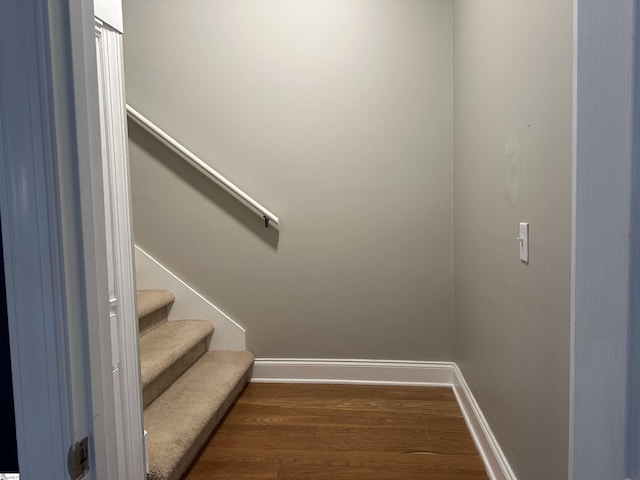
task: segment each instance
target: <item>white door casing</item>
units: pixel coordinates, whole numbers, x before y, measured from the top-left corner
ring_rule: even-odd
[[[129,172],[122,50],[122,34],[96,17],[95,32],[100,108],[107,258],[109,313],[116,428],[120,477],[135,480],[145,478],[145,465],[138,343],[138,334],[135,290]]]
[[[638,134],[633,130],[635,11],[637,2],[623,1],[575,0],[574,97],[573,227],[571,377],[569,472],[570,480],[625,479],[626,416],[629,322],[629,250],[631,191],[640,187],[631,183],[633,137]]]
[[[113,413],[113,392],[104,381],[111,378],[111,366],[107,355],[110,344],[109,330],[102,328],[108,318],[108,303],[104,300],[107,282],[97,88],[92,3],[82,0],[9,0],[3,3],[0,18],[0,208],[4,223],[3,240],[19,461],[22,480],[68,480],[67,454],[72,444],[84,437],[89,437],[89,469],[84,479],[118,479]]]

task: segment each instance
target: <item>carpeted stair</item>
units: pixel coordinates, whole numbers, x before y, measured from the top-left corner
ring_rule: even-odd
[[[168,313],[176,297],[170,292],[161,290],[140,290],[137,295],[140,336],[140,356],[145,428],[147,432],[149,470],[148,480],[178,480],[186,470],[215,428],[229,407],[247,383],[254,358],[249,351],[208,351],[208,346],[214,330],[213,324],[206,320],[189,320],[167,321]]]

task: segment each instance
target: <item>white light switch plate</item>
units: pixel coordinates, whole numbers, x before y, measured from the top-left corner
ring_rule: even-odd
[[[519,223],[519,238],[518,236],[519,243],[519,250],[520,260],[525,263],[529,263],[529,223]]]

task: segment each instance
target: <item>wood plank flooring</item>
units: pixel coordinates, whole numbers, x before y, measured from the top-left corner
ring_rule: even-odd
[[[351,385],[249,384],[182,480],[245,480],[249,479],[280,480],[424,480],[488,480],[483,463],[475,447],[451,389],[444,387],[404,387]]]

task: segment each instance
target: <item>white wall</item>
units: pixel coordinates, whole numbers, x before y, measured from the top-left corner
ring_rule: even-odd
[[[454,171],[456,360],[506,454],[519,480],[566,480],[568,466],[571,263],[572,82],[572,33],[573,9],[571,0],[454,0],[454,84],[455,152]],[[517,239],[519,222],[530,222],[530,264],[520,263]]]
[[[248,347],[261,357],[317,357],[446,360],[452,357],[453,331],[452,252],[452,31],[451,2],[442,0],[346,1],[334,0],[238,2],[194,1],[156,2],[124,0],[127,101],[281,217],[282,229],[264,230],[258,218],[192,171],[135,126],[130,126],[135,241],[246,328]]]

